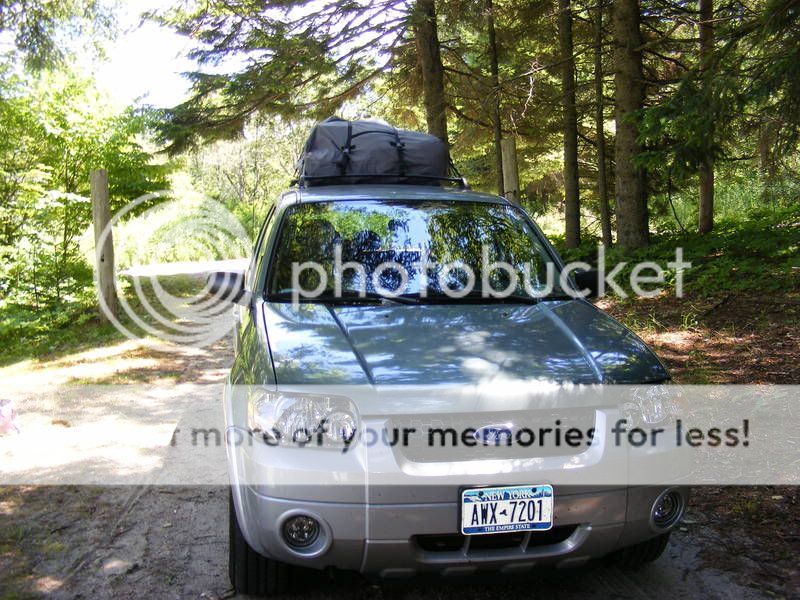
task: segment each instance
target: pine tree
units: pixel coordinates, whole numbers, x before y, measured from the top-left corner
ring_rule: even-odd
[[[566,247],[575,248],[580,245],[580,208],[579,193],[577,116],[575,94],[575,65],[573,41],[571,0],[559,0],[559,18],[558,25],[561,60],[562,99],[564,147],[565,222]]]
[[[612,15],[614,35],[616,125],[615,157],[616,161],[616,209],[618,242],[622,247],[629,249],[647,246],[649,239],[649,225],[647,200],[643,169],[636,164],[636,160],[642,149],[638,141],[639,131],[636,120],[637,112],[643,108],[645,92],[641,50],[643,43],[640,27],[640,10],[638,0],[614,0]]]

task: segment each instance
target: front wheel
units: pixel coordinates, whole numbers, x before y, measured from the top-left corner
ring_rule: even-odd
[[[623,549],[619,551],[614,555],[615,563],[619,566],[624,568],[633,569],[639,568],[658,559],[664,552],[668,544],[670,533],[668,532],[645,541]]]
[[[229,494],[229,577],[232,585],[237,593],[265,596],[284,592],[288,588],[289,566],[265,557],[255,551],[247,542],[240,529],[234,505],[232,490]]]

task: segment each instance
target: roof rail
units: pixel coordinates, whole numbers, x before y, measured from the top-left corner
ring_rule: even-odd
[[[379,179],[413,180],[419,183],[423,182],[434,183],[451,183],[456,185],[461,189],[470,189],[468,184],[465,178],[459,175],[454,177],[418,175],[378,174],[345,174],[347,175],[325,176],[301,176],[291,181],[291,185],[297,185],[300,187],[307,187],[314,182],[325,181],[333,184],[341,182],[343,184],[351,183],[353,184],[364,183],[364,180]]]

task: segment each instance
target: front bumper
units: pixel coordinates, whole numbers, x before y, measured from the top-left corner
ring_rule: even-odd
[[[261,443],[250,443],[247,432],[235,425],[241,421],[228,414],[228,457],[236,511],[241,530],[250,545],[261,554],[279,561],[315,568],[333,567],[386,577],[408,577],[427,572],[464,576],[479,570],[525,571],[541,564],[562,567],[577,566],[618,549],[644,541],[662,533],[651,525],[652,504],[668,485],[635,487],[609,481],[608,472],[628,473],[635,466],[626,450],[615,445],[610,434],[597,436],[588,447],[570,454],[507,456],[461,461],[459,456],[433,460],[414,454],[414,447],[358,444],[345,453],[315,449],[270,448]],[[533,532],[520,538],[503,534],[462,538],[459,525],[460,487],[551,483],[554,489],[554,524],[551,532]],[[283,521],[293,514],[311,515],[321,523],[323,541],[308,552],[298,552],[285,543],[282,532]],[[608,432],[619,413],[599,409],[589,416],[597,431]],[[372,431],[386,430],[388,417],[361,418]],[[679,487],[685,505],[688,489]],[[235,444],[234,439],[246,439],[249,443]]]
[[[650,512],[653,502],[664,489],[649,487],[572,492],[564,488],[555,490],[554,528],[550,532],[519,534],[500,539],[495,536],[461,536],[458,532],[458,502],[389,504],[314,502],[269,497],[248,486],[240,486],[236,491],[237,512],[248,542],[258,551],[269,557],[283,562],[317,568],[333,567],[386,577],[411,577],[419,573],[440,573],[446,575],[468,575],[481,570],[496,570],[509,573],[525,572],[540,564],[561,567],[577,566],[618,549],[650,538],[658,534],[650,525]],[[308,513],[322,523],[326,542],[322,551],[309,556],[294,552],[282,539],[281,524],[286,514]],[[685,499],[688,491],[681,489]]]

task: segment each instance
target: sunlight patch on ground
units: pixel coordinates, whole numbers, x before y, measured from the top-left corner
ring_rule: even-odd
[[[8,499],[6,500],[0,501],[0,514],[7,515],[12,515],[18,508],[20,504],[19,500],[13,499]]]
[[[5,397],[39,387],[44,383],[50,386],[65,384],[98,383],[125,383],[155,380],[168,382],[181,374],[189,367],[209,360],[209,350],[174,345],[149,339],[145,342],[130,340],[107,346],[95,348],[46,361],[27,360],[0,368],[0,379],[4,383]],[[212,373],[202,373],[212,380],[224,377],[224,370],[220,369]]]
[[[93,418],[87,422],[74,422],[70,427],[52,427],[47,416],[31,414],[28,418],[23,432],[16,436],[0,440],[0,456],[4,457],[5,478],[23,477],[27,473],[36,471],[42,476],[49,472],[55,484],[61,477],[87,478],[101,482],[107,477],[111,480],[116,477],[150,473],[161,467],[163,458],[159,450],[169,445],[177,417],[161,422],[144,422],[121,415],[105,415]]]
[[[651,332],[645,336],[648,342],[654,345],[661,347],[666,346],[672,349],[677,350],[686,351],[691,350],[701,336],[697,332],[685,330],[671,330],[662,332]]]
[[[131,385],[55,386],[46,393],[36,393],[20,400],[17,406],[20,414],[20,434],[0,437],[0,462],[3,466],[0,482],[5,485],[52,484],[84,484],[99,485],[151,483],[162,474],[178,423],[187,418],[198,426],[222,432],[224,425],[218,403],[222,390],[220,385],[203,386],[181,384],[177,385]],[[221,458],[224,473],[224,446],[214,444],[209,451]],[[210,464],[206,462],[196,468],[196,480],[201,481]],[[185,451],[194,456],[194,437],[187,440]],[[15,510],[13,504],[3,504],[1,511]]]
[[[105,562],[102,568],[107,575],[120,575],[124,574],[133,568],[133,563],[118,558],[114,558]]]
[[[63,586],[63,582],[53,577],[49,576],[38,578],[35,583],[35,588],[37,592],[44,593],[51,593],[57,590]]]
[[[44,376],[50,386],[62,384],[75,380],[90,380],[103,378],[124,371],[136,368],[157,367],[160,361],[154,357],[141,356],[149,351],[147,347],[136,341],[130,340],[105,347],[97,348],[69,355],[50,361],[43,362],[25,361],[0,369],[0,378],[4,383],[5,390],[23,390],[42,385]]]

